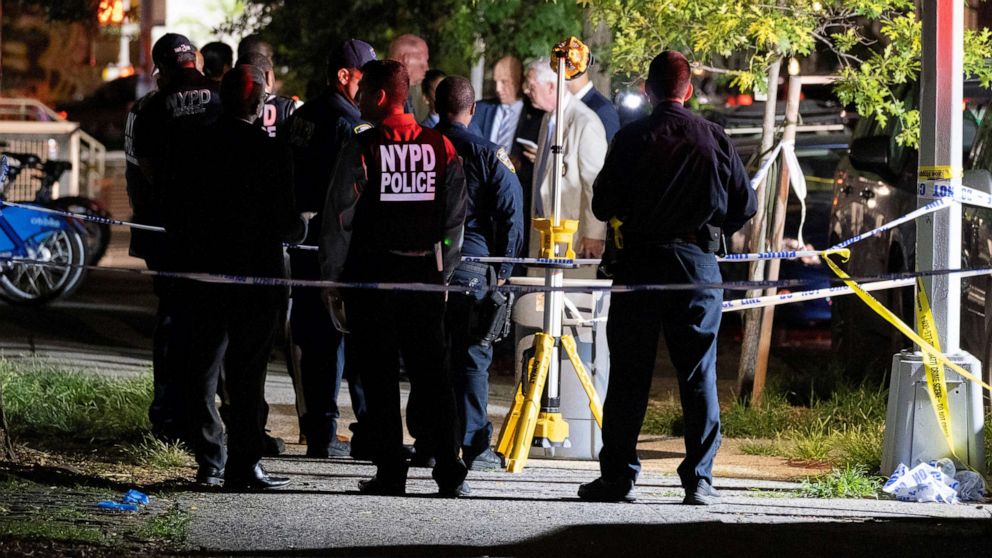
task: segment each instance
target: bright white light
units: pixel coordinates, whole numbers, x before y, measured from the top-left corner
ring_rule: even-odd
[[[797,59],[791,57],[788,64],[788,75],[798,75],[800,72],[800,65]]]
[[[627,94],[623,96],[621,103],[624,107],[631,110],[635,110],[641,107],[643,100],[641,96],[636,94]]]

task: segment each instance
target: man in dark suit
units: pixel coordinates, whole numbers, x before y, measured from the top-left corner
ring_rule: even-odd
[[[543,112],[533,106],[523,93],[523,65],[515,56],[506,56],[497,61],[493,68],[493,78],[496,86],[497,98],[478,102],[469,129],[501,147],[508,152],[521,184],[531,184],[533,173],[533,164]],[[524,196],[524,215],[530,215],[530,196]],[[530,227],[525,225],[525,247]],[[530,148],[516,140],[525,140],[530,143]]]
[[[282,146],[254,124],[262,110],[266,86],[264,74],[254,66],[241,65],[226,73],[221,84],[222,117],[214,125],[203,129],[169,154],[165,221],[173,260],[179,271],[273,278],[286,277],[283,242],[299,243],[306,237],[306,218],[294,210],[292,162],[288,148]],[[262,408],[267,363],[280,316],[287,303],[288,289],[275,286],[256,287],[188,281],[177,284],[182,300],[175,320],[177,333],[183,336],[183,365],[189,438],[198,465],[197,482],[210,486],[224,485],[228,488],[263,489],[286,485],[289,479],[269,476],[260,463],[264,450]],[[222,424],[214,402],[222,363],[229,407]]]
[[[611,142],[614,136],[620,130],[620,121],[618,111],[609,98],[599,92],[591,81],[588,73],[585,73],[567,83],[570,92],[596,113],[605,128],[607,143]]]

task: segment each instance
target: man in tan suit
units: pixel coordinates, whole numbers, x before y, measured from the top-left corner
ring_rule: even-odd
[[[575,219],[580,222],[574,243],[575,254],[580,258],[601,258],[605,247],[606,224],[593,215],[591,205],[593,184],[603,165],[608,147],[605,130],[597,114],[566,90],[562,114],[563,140],[563,174],[560,182],[561,200],[560,219]],[[552,203],[551,182],[553,167],[551,148],[554,140],[554,114],[557,104],[557,77],[547,58],[541,58],[528,65],[525,89],[534,106],[546,112],[541,124],[536,153],[532,152],[535,165],[532,190],[532,215],[539,217],[549,217]],[[538,237],[535,233],[530,242],[529,256],[537,256]]]

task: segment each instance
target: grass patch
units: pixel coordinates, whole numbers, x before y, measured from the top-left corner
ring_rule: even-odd
[[[820,430],[811,430],[806,432],[797,431],[790,433],[789,440],[789,448],[785,455],[787,458],[803,461],[809,461],[826,462],[830,458],[832,447],[832,440],[830,435]]]
[[[734,400],[729,407],[723,410],[721,414],[722,427],[724,436],[734,438],[773,438],[785,431],[794,423],[798,415],[797,408],[791,406],[783,396],[768,393],[759,404],[753,405],[746,401]]]
[[[853,427],[836,436],[834,447],[839,455],[839,462],[845,466],[862,468],[868,471],[879,471],[883,437],[883,422],[881,421],[875,424]]]
[[[684,432],[684,418],[680,403],[671,395],[669,400],[660,402],[652,402],[647,411],[642,429],[645,434],[649,434],[671,436],[681,436]]]
[[[987,413],[985,417],[984,428],[984,441],[986,472],[992,476],[992,413]]]
[[[865,498],[876,497],[881,489],[884,478],[868,473],[865,468],[854,466],[833,469],[829,474],[804,480],[799,489],[799,496],[810,498]]]
[[[159,470],[190,466],[192,463],[192,456],[182,442],[166,442],[146,434],[142,441],[125,449],[136,464]]]
[[[745,438],[740,448],[743,454],[754,455],[779,456],[794,460],[824,462],[843,468],[851,468],[874,472],[879,469],[887,396],[884,389],[864,385],[859,387],[837,387],[829,398],[820,399],[812,390],[805,400],[810,404],[803,406],[790,403],[796,397],[769,389],[759,404],[736,400],[723,408],[721,415],[723,435],[729,438]],[[675,436],[682,433],[681,409],[674,398],[670,401],[651,404],[645,422],[645,433]],[[988,423],[990,431],[986,438],[990,451],[986,454],[992,456],[992,419]]]
[[[0,539],[11,538],[76,543],[101,544],[105,542],[105,538],[102,532],[96,527],[72,524],[61,519],[43,514],[39,514],[30,521],[0,522]]]
[[[747,439],[742,442],[739,447],[739,451],[746,455],[769,456],[783,456],[783,451],[779,442],[775,440]]]
[[[169,510],[156,516],[142,525],[136,534],[142,538],[165,542],[175,545],[184,543],[188,535],[188,531],[191,518],[190,514],[180,508],[178,504],[174,504]]]
[[[53,366],[16,364],[0,358],[0,385],[3,391],[3,401],[9,424],[15,434],[36,439],[53,439],[57,441],[71,439],[117,441],[138,438],[150,428],[147,412],[153,396],[153,382],[150,374],[129,378],[113,378],[75,372]]]

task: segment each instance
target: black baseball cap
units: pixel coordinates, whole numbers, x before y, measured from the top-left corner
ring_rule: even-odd
[[[174,33],[167,33],[157,40],[152,49],[152,58],[155,66],[160,69],[165,68],[175,68],[188,61],[195,61],[195,48],[187,37],[183,35]]]
[[[338,48],[334,49],[328,59],[328,69],[334,72],[342,68],[360,68],[368,62],[377,59],[374,49],[369,43],[356,39],[349,39],[341,44]]]

